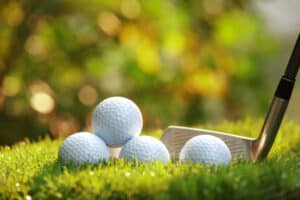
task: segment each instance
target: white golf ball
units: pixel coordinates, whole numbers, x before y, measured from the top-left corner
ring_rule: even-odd
[[[167,149],[162,142],[152,137],[148,136],[137,136],[128,141],[123,147],[119,155],[119,158],[124,158],[130,161],[144,162],[147,162],[160,161],[165,164],[166,163],[170,160],[170,156],[168,151]]]
[[[67,137],[61,145],[59,151],[59,160],[66,164],[71,163],[77,164],[88,163],[97,163],[103,161],[105,161],[109,159],[109,153],[108,149],[106,145],[100,138],[93,134],[86,132],[79,132]]]
[[[94,131],[97,136],[101,137],[108,146],[113,147],[119,147],[123,145],[134,136],[139,135],[142,129],[143,121],[141,112],[136,104],[132,101],[126,98],[122,97],[112,97],[104,100],[98,104],[93,114],[92,125]]]
[[[230,163],[232,157],[229,149],[225,143],[220,139],[214,136],[208,135],[201,135],[192,138],[186,142],[186,143],[183,147],[180,153],[179,159],[182,163],[191,161],[195,163],[202,163],[208,165],[212,164],[213,165],[217,166],[222,165],[226,165]]]

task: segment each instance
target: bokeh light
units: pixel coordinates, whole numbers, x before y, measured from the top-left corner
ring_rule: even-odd
[[[137,18],[140,14],[141,10],[140,6],[139,1],[135,0],[122,0],[120,5],[122,14],[126,17],[130,19],[132,19]]]
[[[87,106],[89,106],[95,104],[98,96],[97,92],[95,88],[89,85],[85,85],[81,88],[80,89],[78,93],[78,97],[81,103]]]
[[[168,55],[173,57],[178,56],[185,50],[186,40],[186,36],[183,34],[179,32],[169,32],[171,33],[167,33],[164,40],[163,45],[164,52]]]
[[[150,39],[146,38],[144,38],[140,43],[137,50],[137,58],[138,66],[146,73],[152,74],[157,72],[159,70],[160,62],[159,56],[156,48],[155,47],[156,45]]]
[[[33,94],[30,99],[30,103],[33,109],[38,112],[42,114],[47,114],[54,110],[55,105],[55,101],[54,101],[53,97],[52,97],[48,94],[44,92],[37,92]]]
[[[25,50],[30,54],[34,56],[38,59],[42,59],[47,57],[48,53],[43,41],[41,37],[35,35],[31,35],[27,40],[25,44]]]
[[[10,1],[4,8],[1,13],[3,18],[8,25],[13,27],[17,26],[21,23],[22,23],[24,16],[23,10],[19,2],[17,1]]]
[[[120,38],[121,44],[128,48],[130,48],[134,50],[136,49],[142,39],[142,33],[140,33],[140,29],[133,24],[128,24],[124,25],[119,36]]]
[[[120,28],[121,24],[120,20],[118,18],[114,13],[108,11],[104,11],[100,13],[98,17],[98,24],[100,27],[107,35],[112,36],[117,34]]]
[[[54,138],[65,137],[66,137],[69,135],[79,131],[80,129],[77,120],[70,116],[60,116],[56,117],[53,117],[50,121],[50,130]]]
[[[3,94],[7,96],[13,96],[17,95],[21,88],[21,83],[20,79],[16,78],[18,77],[12,76],[6,76],[3,81],[2,90]]]

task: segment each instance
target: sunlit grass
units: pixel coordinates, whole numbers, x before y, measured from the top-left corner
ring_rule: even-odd
[[[112,160],[105,164],[79,166],[64,166],[56,160],[59,146],[62,141],[46,139],[36,143],[23,142],[11,147],[0,147],[0,199],[120,199],[247,199],[300,199],[300,125],[290,121],[284,123],[274,145],[269,159],[263,162],[253,163],[246,161],[236,161],[224,168],[205,167],[201,165],[170,163],[165,166],[159,163],[140,165],[127,163],[121,160]],[[208,125],[203,128],[211,128],[248,136],[257,137],[262,121],[257,121],[252,118],[234,123],[226,122],[216,125]],[[159,131],[153,131],[154,136],[159,137]]]

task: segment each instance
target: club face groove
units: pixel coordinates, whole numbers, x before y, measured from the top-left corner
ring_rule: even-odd
[[[255,139],[220,132],[208,130],[191,128],[186,127],[174,126],[169,126],[166,130],[162,136],[161,140],[166,146],[172,158],[177,159],[179,156],[181,150],[185,143],[190,139],[198,135],[212,135],[217,137],[223,140],[226,144],[231,152],[233,159],[239,159],[250,160],[250,153],[252,144]]]

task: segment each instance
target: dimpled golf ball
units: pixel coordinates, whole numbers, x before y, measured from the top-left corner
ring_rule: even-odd
[[[222,165],[226,165],[230,163],[232,157],[229,149],[225,143],[220,139],[214,136],[208,135],[201,135],[192,138],[186,142],[186,143],[183,147],[180,153],[179,160],[183,163],[187,162],[202,163],[206,165],[213,165],[217,166]]]
[[[92,164],[108,160],[109,158],[109,153],[108,149],[106,145],[100,138],[93,134],[86,132],[80,132],[72,135],[66,138],[60,147],[59,152],[59,160],[64,163],[67,164],[73,163],[75,164],[92,163]]]
[[[126,98],[122,97],[112,97],[104,100],[98,104],[93,114],[92,125],[94,131],[97,136],[101,137],[108,146],[113,147],[119,147],[125,144],[129,140],[133,137],[139,135],[141,131],[143,125],[143,121],[141,112],[137,105],[132,101]]]
[[[167,149],[162,142],[152,137],[148,136],[136,136],[127,142],[123,147],[119,155],[119,158],[123,158],[130,161],[136,161],[140,163],[144,162],[144,163],[148,162],[159,161],[165,164],[166,163],[170,160],[170,156],[168,151]]]

